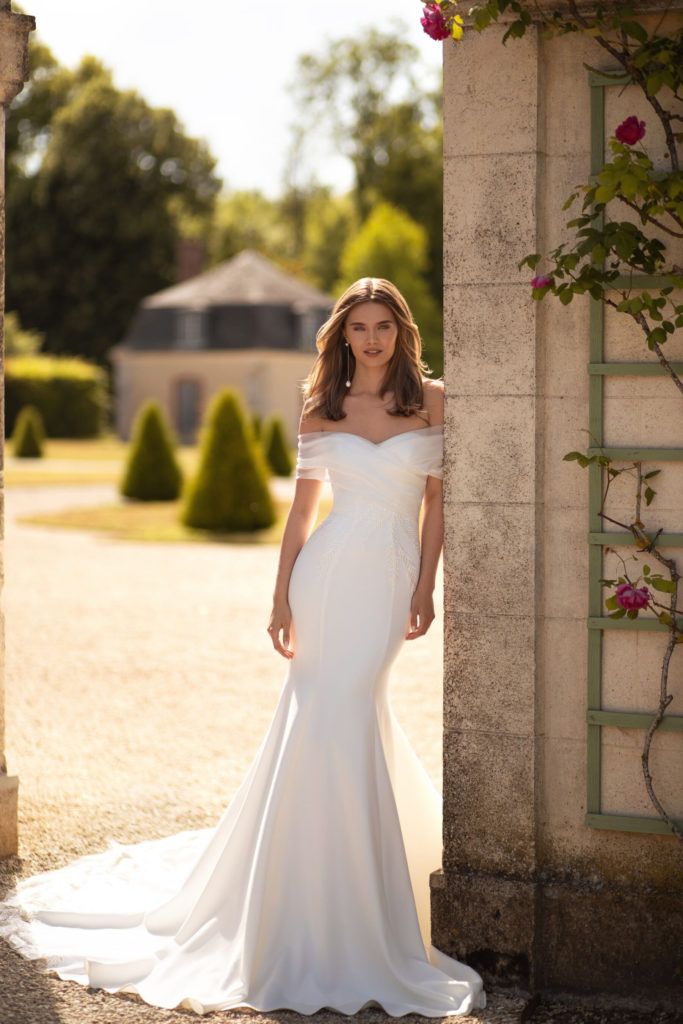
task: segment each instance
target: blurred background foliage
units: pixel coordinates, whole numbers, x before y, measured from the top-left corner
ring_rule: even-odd
[[[426,360],[435,376],[442,374],[442,151],[441,92],[425,87],[418,50],[392,33],[374,29],[359,36],[336,39],[300,57],[290,86],[298,109],[279,197],[271,198],[255,190],[232,190],[216,175],[216,160],[205,141],[189,137],[173,110],[152,107],[138,92],[116,88],[110,70],[96,57],[86,56],[74,70],[61,65],[38,35],[31,38],[29,82],[9,107],[7,123],[7,305],[17,349],[86,357],[109,370],[108,349],[120,341],[141,298],[175,282],[177,242],[184,237],[201,238],[207,250],[206,268],[250,247],[334,296],[357,276],[387,276],[404,292],[422,332]],[[352,164],[354,186],[341,195],[316,177],[315,148],[323,137]]]

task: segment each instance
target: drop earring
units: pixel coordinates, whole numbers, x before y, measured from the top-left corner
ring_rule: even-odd
[[[350,374],[350,347],[348,341],[345,341],[347,354],[347,375],[346,386],[348,389],[351,385]]]

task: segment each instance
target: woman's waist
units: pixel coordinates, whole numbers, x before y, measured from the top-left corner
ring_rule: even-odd
[[[408,503],[404,500],[399,504],[373,497],[354,495],[342,492],[334,494],[332,508],[328,516],[340,519],[351,518],[355,520],[374,521],[380,524],[390,521],[399,521],[403,525],[417,527],[420,507],[419,503]]]

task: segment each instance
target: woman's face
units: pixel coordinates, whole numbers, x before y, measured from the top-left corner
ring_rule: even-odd
[[[347,340],[358,363],[369,367],[387,365],[394,352],[398,335],[398,325],[390,308],[384,303],[377,301],[364,301],[353,306],[347,315],[343,329],[343,337]]]

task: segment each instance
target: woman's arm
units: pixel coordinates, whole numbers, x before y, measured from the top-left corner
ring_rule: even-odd
[[[433,597],[437,570],[444,539],[443,498],[443,481],[437,477],[428,475],[423,500],[422,526],[420,539],[421,555],[419,578],[411,601],[410,620],[410,630],[404,639],[413,639],[425,634],[435,617]],[[430,425],[442,424],[444,420],[444,381],[430,381],[425,387],[425,402],[430,418]]]
[[[299,478],[296,482],[294,498],[287,519],[282,538],[273,597],[274,601],[282,600],[287,601],[289,581],[294,562],[307,539],[317,516],[322,486],[322,480]]]
[[[444,529],[443,516],[442,480],[429,476],[425,490],[421,537],[421,557],[419,579],[412,597],[410,615],[410,630],[404,639],[414,639],[425,634],[435,617],[433,594],[438,563],[443,544]]]
[[[294,498],[286,521],[280,548],[276,578],[273,594],[273,608],[267,628],[275,649],[286,658],[292,658],[293,652],[289,649],[291,622],[291,614],[288,598],[289,582],[294,564],[299,553],[309,536],[314,523],[317,517],[323,481],[319,479],[300,477],[296,480]],[[306,407],[304,407],[299,425],[299,432],[304,432],[302,428]],[[282,643],[279,637],[281,629],[283,633]],[[312,427],[309,420],[306,427]]]

